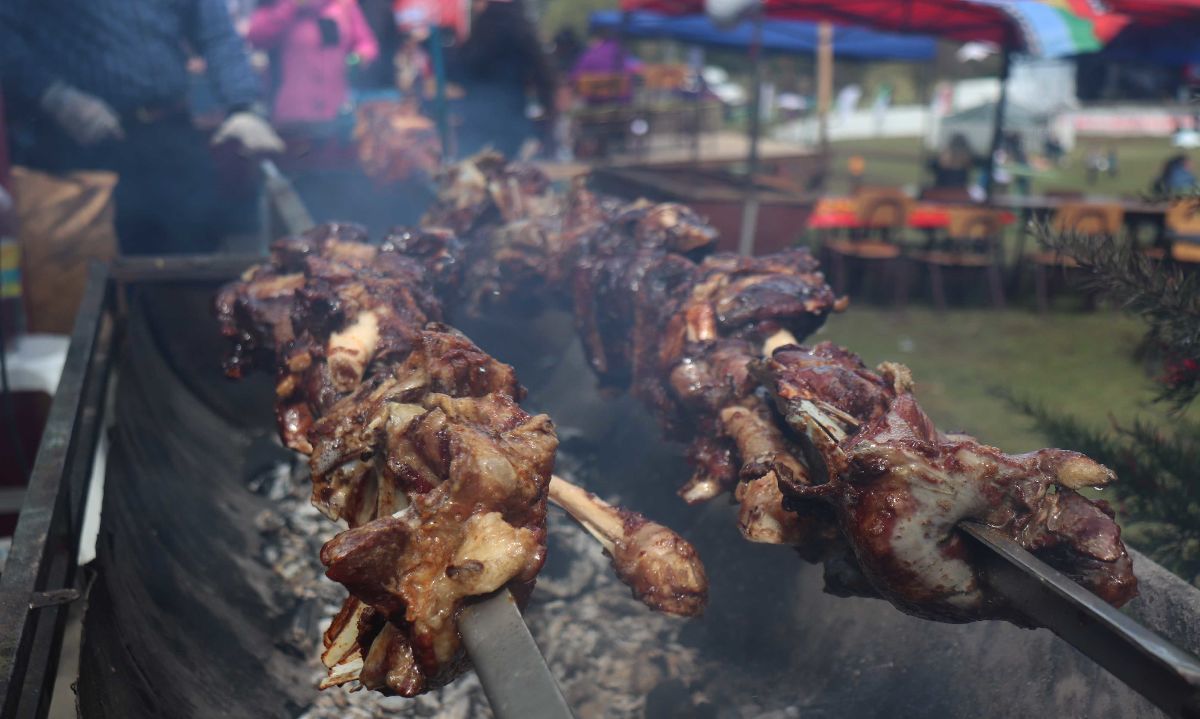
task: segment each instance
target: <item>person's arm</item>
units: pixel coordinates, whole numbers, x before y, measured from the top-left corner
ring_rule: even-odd
[[[259,80],[251,68],[246,47],[234,29],[225,0],[195,0],[195,14],[191,29],[191,40],[196,51],[203,57],[219,99],[228,111],[249,109],[261,100],[262,90]],[[283,4],[291,5],[290,0],[283,0]]]
[[[374,34],[367,21],[358,3],[354,0],[345,0],[349,30],[351,52],[356,53],[364,65],[372,63],[379,56],[379,46]]]
[[[268,49],[274,47],[294,21],[297,14],[298,7],[294,0],[279,0],[272,5],[259,7],[255,9],[250,18],[247,39],[254,46],[263,49]]]
[[[35,17],[33,7],[37,0],[7,0],[0,4],[0,83],[10,97],[39,107],[48,115],[73,139],[81,145],[90,145],[106,140],[123,138],[123,133],[119,117],[110,105],[102,99],[81,91],[49,72],[36,56],[29,42],[30,24]]]
[[[195,13],[190,40],[204,59],[219,98],[223,103],[229,115],[213,135],[213,145],[235,140],[247,153],[276,152],[284,150],[284,143],[264,118],[260,108],[261,84],[250,66],[246,46],[234,30],[225,0],[196,0]],[[288,5],[292,0],[281,0]]]

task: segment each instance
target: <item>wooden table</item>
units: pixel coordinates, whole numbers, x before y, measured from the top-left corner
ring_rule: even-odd
[[[1043,218],[1065,205],[1078,203],[1113,205],[1121,207],[1124,214],[1124,224],[1136,238],[1141,228],[1148,226],[1154,230],[1154,245],[1168,249],[1165,220],[1169,204],[1128,198],[1092,195],[1073,197],[1046,196],[1042,195],[1022,196],[1003,195],[992,199],[992,205],[1020,212],[1021,226],[1016,243],[1016,257],[1009,284],[1009,292],[1015,292],[1018,288],[1030,221],[1036,217]]]

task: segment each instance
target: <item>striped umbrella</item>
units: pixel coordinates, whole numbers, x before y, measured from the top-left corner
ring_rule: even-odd
[[[1007,49],[1022,50],[1039,57],[1060,57],[1100,50],[1127,22],[1127,18],[1094,0],[763,0],[765,16],[864,26],[879,30],[934,35],[965,41],[993,42]],[[696,14],[704,11],[704,0],[622,0],[622,10],[644,9],[673,14]],[[1156,4],[1174,5],[1185,0],[1152,0]]]

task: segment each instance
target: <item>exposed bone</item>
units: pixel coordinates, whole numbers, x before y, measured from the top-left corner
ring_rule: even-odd
[[[798,515],[783,508],[783,494],[779,489],[777,475],[772,471],[759,478],[739,484],[735,494],[739,503],[738,526],[744,538],[752,542],[783,545],[796,545],[803,538]]]
[[[327,359],[335,388],[341,392],[349,392],[361,383],[366,367],[369,363],[379,342],[379,328],[378,317],[374,311],[369,310],[360,313],[351,325],[343,330],[332,334],[329,339]]]
[[[780,329],[769,337],[763,342],[762,353],[764,357],[770,357],[776,349],[782,346],[790,344],[799,344],[797,338],[789,331],[785,329]]]
[[[320,681],[318,688],[322,690],[335,686],[340,686],[350,682],[359,680],[365,662],[360,655],[355,658],[342,664],[337,665],[331,668],[328,676]]]
[[[630,587],[635,597],[655,610],[680,616],[696,616],[702,612],[707,600],[707,579],[701,562],[693,547],[675,532],[636,513],[609,505],[591,493],[554,475],[549,484],[549,499],[566,511],[600,543],[612,559],[612,564],[620,580]]]
[[[369,606],[352,596],[346,600],[324,635],[325,649],[321,657],[323,664],[332,670],[345,663],[356,654],[361,658],[358,639],[361,620]]]

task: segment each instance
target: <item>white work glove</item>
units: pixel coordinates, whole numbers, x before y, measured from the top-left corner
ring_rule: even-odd
[[[41,108],[56,121],[71,138],[81,145],[93,145],[107,139],[123,139],[124,135],[119,117],[109,104],[98,98],[62,82],[56,82],[48,88],[41,98]]]
[[[251,111],[240,111],[232,114],[224,121],[212,138],[212,144],[217,145],[229,140],[237,141],[249,153],[271,153],[282,152],[285,148],[284,142],[265,119]]]

